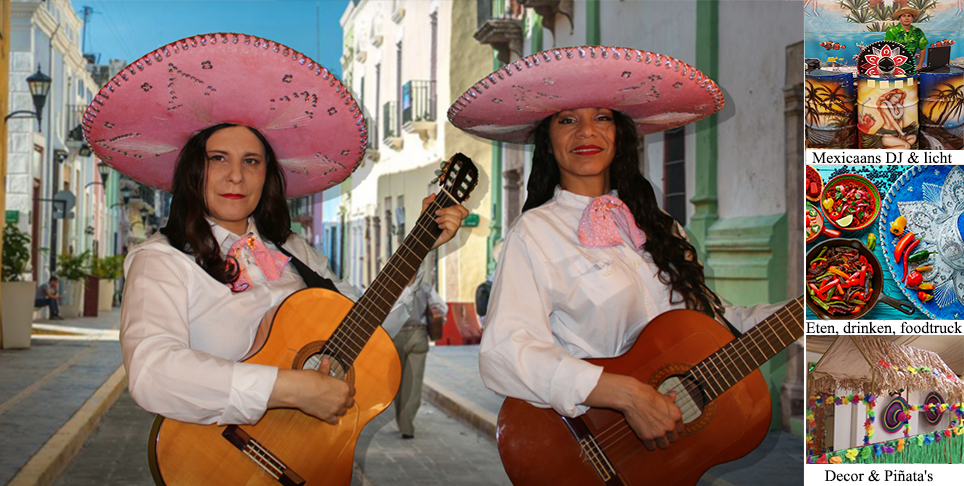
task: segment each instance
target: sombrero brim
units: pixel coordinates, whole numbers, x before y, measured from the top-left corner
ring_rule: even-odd
[[[896,10],[892,13],[892,19],[899,20],[902,15],[909,13],[914,16],[915,20],[919,17],[920,13],[918,9],[908,7],[904,7]]]
[[[619,110],[634,119],[639,135],[662,131],[684,125],[711,115],[724,107],[724,97],[716,83],[690,65],[665,55],[628,48],[596,46],[558,48],[531,55],[509,64],[485,77],[465,92],[448,110],[448,119],[457,127],[469,133],[488,139],[517,143],[529,143],[529,133],[541,120],[562,110],[597,107]]]
[[[215,33],[186,38],[157,49],[125,67],[98,93],[84,115],[83,128],[88,145],[108,165],[142,183],[169,191],[178,154],[187,140],[201,129],[220,123],[234,123],[258,129],[271,144],[286,176],[286,197],[296,197],[314,193],[333,186],[347,178],[359,164],[367,144],[367,129],[362,112],[346,88],[326,69],[299,52],[276,42],[249,35],[232,33]]]

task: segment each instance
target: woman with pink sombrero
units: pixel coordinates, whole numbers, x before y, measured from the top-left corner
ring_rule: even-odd
[[[286,198],[309,195],[336,185],[353,172],[364,154],[367,137],[362,111],[336,77],[300,53],[277,43],[245,34],[198,35],[162,47],[127,66],[101,90],[85,114],[84,130],[88,143],[103,161],[134,179],[173,194],[167,225],[127,255],[120,339],[132,397],[146,410],[188,423],[254,424],[271,408],[294,408],[333,424],[353,405],[351,384],[329,376],[327,359],[317,371],[238,362],[252,351],[264,313],[305,286],[327,288],[356,301],[359,294],[351,284],[339,280],[328,267],[328,259],[291,230]],[[413,285],[403,290],[383,326],[391,333],[396,332],[411,313]],[[435,246],[453,237],[467,211],[459,205],[436,212],[442,233]]]
[[[574,418],[592,406],[620,411],[647,449],[667,448],[681,429],[681,413],[672,398],[631,377],[608,373],[580,358],[619,356],[627,351],[650,320],[667,311],[684,308],[698,310],[745,331],[778,308],[766,304],[747,309],[724,304],[705,284],[702,266],[680,225],[659,208],[653,189],[639,170],[638,136],[684,125],[718,112],[724,105],[723,95],[715,83],[693,67],[665,55],[631,49],[606,47],[571,47],[538,53],[510,64],[480,80],[449,108],[449,121],[466,132],[497,141],[535,144],[523,212],[506,233],[492,288],[480,352],[480,371],[488,388]]]

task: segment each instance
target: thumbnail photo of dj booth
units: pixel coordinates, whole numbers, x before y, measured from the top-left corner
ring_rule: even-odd
[[[848,3],[863,4],[868,2],[840,2],[831,6],[822,6],[817,16],[808,11],[805,20],[805,49],[807,59],[805,89],[805,134],[808,149],[892,149],[959,150],[964,148],[964,57],[955,57],[958,37],[964,30],[964,12],[958,13],[957,3],[905,0],[869,1],[870,8],[848,9]]]

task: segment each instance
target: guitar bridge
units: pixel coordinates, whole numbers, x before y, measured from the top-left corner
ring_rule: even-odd
[[[284,486],[302,486],[307,482],[302,478],[242,429],[236,425],[230,425],[222,432],[222,436],[254,462],[270,476]]]

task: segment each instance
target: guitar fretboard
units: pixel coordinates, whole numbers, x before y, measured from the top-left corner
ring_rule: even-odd
[[[405,287],[416,274],[417,270],[437,239],[442,232],[434,218],[436,210],[457,204],[456,200],[444,190],[440,190],[434,202],[418,217],[415,227],[368,288],[333,333],[325,347],[342,359],[346,367],[350,367],[372,335],[385,319]]]
[[[712,401],[786,347],[803,335],[803,295],[794,300],[738,338],[732,341],[689,370],[687,375],[700,382],[709,402]]]

